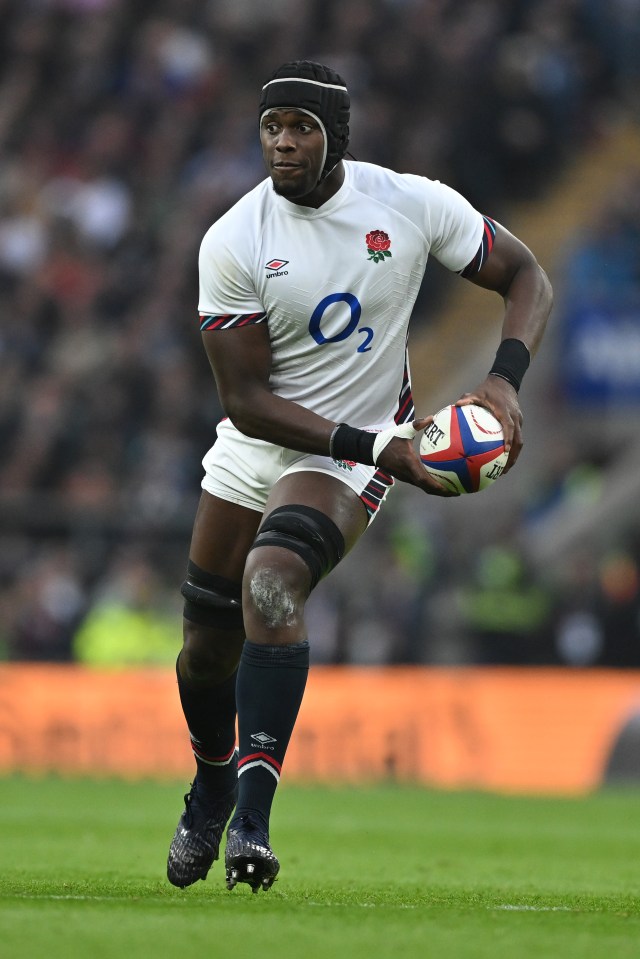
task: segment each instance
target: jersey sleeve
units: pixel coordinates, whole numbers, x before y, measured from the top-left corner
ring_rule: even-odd
[[[476,258],[483,241],[485,225],[483,217],[463,196],[453,189],[437,181],[432,181],[428,203],[428,211],[430,242],[430,253],[444,266],[451,271],[464,274]]]
[[[458,271],[462,277],[469,278],[478,273],[486,261],[493,247],[496,231],[496,226],[495,221],[488,217],[483,215],[484,228],[481,241],[475,256],[467,265],[463,270]]]
[[[258,297],[247,265],[244,261],[242,248],[233,242],[233,236],[222,235],[222,231],[215,224],[206,234],[201,244],[199,256],[199,299],[198,306],[201,331],[219,330],[256,324],[267,321],[267,315]]]

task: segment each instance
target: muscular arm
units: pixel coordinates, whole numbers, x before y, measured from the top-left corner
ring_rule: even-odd
[[[266,323],[249,327],[202,333],[204,346],[215,377],[223,409],[237,428],[246,435],[259,438],[284,447],[312,454],[329,455],[330,435],[337,424],[291,401],[275,395],[270,389],[271,347]],[[392,475],[435,495],[447,496],[452,495],[425,471],[411,443],[406,440],[394,440],[383,453],[379,464]],[[415,421],[415,429],[424,429],[430,418]]]
[[[329,439],[335,423],[291,401],[275,395],[270,389],[271,349],[267,325],[259,324],[243,328],[202,333],[203,343],[216,380],[219,396],[224,410],[238,430],[246,435],[302,452],[329,455]]]
[[[552,304],[552,291],[548,278],[531,251],[519,240],[500,225],[496,223],[496,234],[492,251],[481,270],[470,281],[487,290],[498,292],[504,299],[505,311],[501,338],[515,338],[523,341],[533,357],[541,341]]]
[[[552,305],[552,291],[548,278],[531,251],[520,240],[496,223],[496,236],[492,251],[481,270],[470,280],[479,286],[502,295],[505,307],[501,339],[515,338],[522,341],[533,357],[541,341]],[[523,445],[522,430],[522,415],[516,391],[507,381],[498,376],[489,374],[474,390],[466,394],[458,401],[459,405],[477,403],[489,409],[502,424],[505,436],[505,444],[510,453],[505,472],[514,465]]]

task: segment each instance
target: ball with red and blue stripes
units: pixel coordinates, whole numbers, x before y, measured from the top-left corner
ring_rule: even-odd
[[[509,456],[504,447],[504,437],[501,424],[486,408],[476,405],[457,406],[451,405],[439,411],[434,417],[433,421],[423,432],[420,442],[420,458],[426,469],[446,487],[462,494],[478,492],[493,484],[503,471]]]

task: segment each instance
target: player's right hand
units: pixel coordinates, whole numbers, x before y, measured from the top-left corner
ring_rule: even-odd
[[[413,420],[412,426],[413,432],[405,428],[410,425],[406,423],[404,429],[398,428],[387,431],[392,433],[391,437],[384,436],[385,444],[379,444],[382,448],[377,451],[376,465],[394,477],[422,489],[426,494],[445,497],[458,496],[457,492],[445,487],[425,469],[413,445],[413,438],[431,424],[433,416]]]

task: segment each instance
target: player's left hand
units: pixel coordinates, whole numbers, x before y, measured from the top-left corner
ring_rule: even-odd
[[[522,424],[523,418],[516,391],[512,385],[501,377],[491,374],[474,390],[464,394],[454,405],[459,406],[475,404],[485,407],[497,418],[503,429],[505,444],[505,449],[510,453],[503,473],[507,473],[515,464],[523,446]]]

